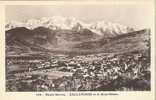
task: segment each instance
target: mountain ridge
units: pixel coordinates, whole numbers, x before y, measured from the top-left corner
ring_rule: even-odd
[[[99,35],[107,35],[114,36],[134,31],[135,29],[131,27],[123,25],[116,23],[107,22],[103,21],[92,22],[90,23],[86,23],[82,21],[75,19],[77,18],[69,17],[54,16],[52,17],[45,17],[38,19],[30,19],[26,21],[22,22],[15,21],[11,21],[5,24],[6,31],[14,28],[21,27],[26,27],[28,29],[32,30],[38,27],[43,27],[48,28],[52,30],[67,30],[80,31],[84,29],[87,29]]]
[[[55,31],[51,30],[48,28],[40,27],[33,30],[29,30],[29,29],[22,27],[24,28],[17,28],[7,31],[6,32],[6,49],[8,53],[12,52],[12,50],[15,54],[18,52],[25,52],[29,53],[34,52],[48,52],[53,53],[51,52],[58,53],[78,53],[82,54],[95,53],[101,53],[99,52],[107,53],[122,52],[126,52],[138,50],[144,50],[148,49],[147,42],[151,41],[150,40],[149,37],[150,33],[150,29],[145,29],[138,31],[131,32],[126,34],[119,35],[115,37],[101,37],[98,35],[88,30],[85,30],[81,32],[71,31],[67,30],[61,31]]]

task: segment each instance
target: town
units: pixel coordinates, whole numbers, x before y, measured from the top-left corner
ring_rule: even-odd
[[[107,53],[92,54],[84,55],[77,55],[73,56],[65,55],[60,55],[56,54],[47,58],[43,56],[41,57],[30,56],[26,56],[22,57],[22,56],[17,57],[17,56],[6,57],[7,74],[6,75],[6,91],[63,91],[135,91],[150,90],[150,53],[146,51],[137,51],[135,52],[124,53],[119,54]]]

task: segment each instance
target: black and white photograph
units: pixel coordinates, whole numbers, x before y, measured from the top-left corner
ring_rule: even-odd
[[[5,6],[5,86],[6,92],[26,92],[55,91],[59,92],[74,91],[142,91],[151,91],[151,41],[151,23],[150,19],[151,17],[150,13],[151,9],[147,6],[141,5],[125,5],[115,4],[104,5],[100,4],[80,5],[65,5],[9,5]]]

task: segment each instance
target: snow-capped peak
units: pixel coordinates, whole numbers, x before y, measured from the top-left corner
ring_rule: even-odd
[[[73,17],[64,17],[58,16],[54,16],[52,17],[44,17],[40,19],[30,19],[24,22],[10,21],[12,22],[7,23],[5,27],[6,27],[6,30],[9,30],[13,28],[20,27],[25,27],[32,30],[33,29],[39,27],[44,27],[49,28],[53,30],[64,29],[69,30],[80,31],[82,29],[88,29],[95,33],[99,34],[100,35],[104,35],[105,33],[114,34],[112,35],[117,34],[125,33],[129,32],[134,31],[134,29],[127,26],[122,25],[117,23],[113,23],[109,22],[101,21],[90,23],[85,23]]]
[[[8,22],[5,26],[5,29],[8,30],[18,27],[25,27],[24,23],[16,21],[12,21]]]
[[[133,29],[135,28],[131,28],[127,26],[126,26],[116,23],[107,22],[103,21],[97,21],[99,22],[92,23],[90,29],[91,27],[91,30],[97,33],[101,34],[105,33],[109,33],[113,35],[116,34],[127,33],[135,30]]]

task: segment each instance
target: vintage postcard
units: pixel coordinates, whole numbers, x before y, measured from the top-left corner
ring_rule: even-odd
[[[6,100],[13,98],[17,99],[21,98],[25,100],[29,97],[41,99],[40,97],[50,99],[56,99],[61,98],[72,99],[73,97],[97,99],[122,99],[127,100],[131,99],[135,100],[139,99],[146,100],[154,100],[155,84],[155,30],[154,6],[153,2],[143,2],[138,3],[132,2],[82,2],[74,2],[70,1],[66,2],[48,2],[40,1],[28,2],[2,2],[1,7],[1,19],[2,33],[1,37],[2,41],[1,47],[3,52],[1,57],[3,78],[2,79],[2,97]]]

